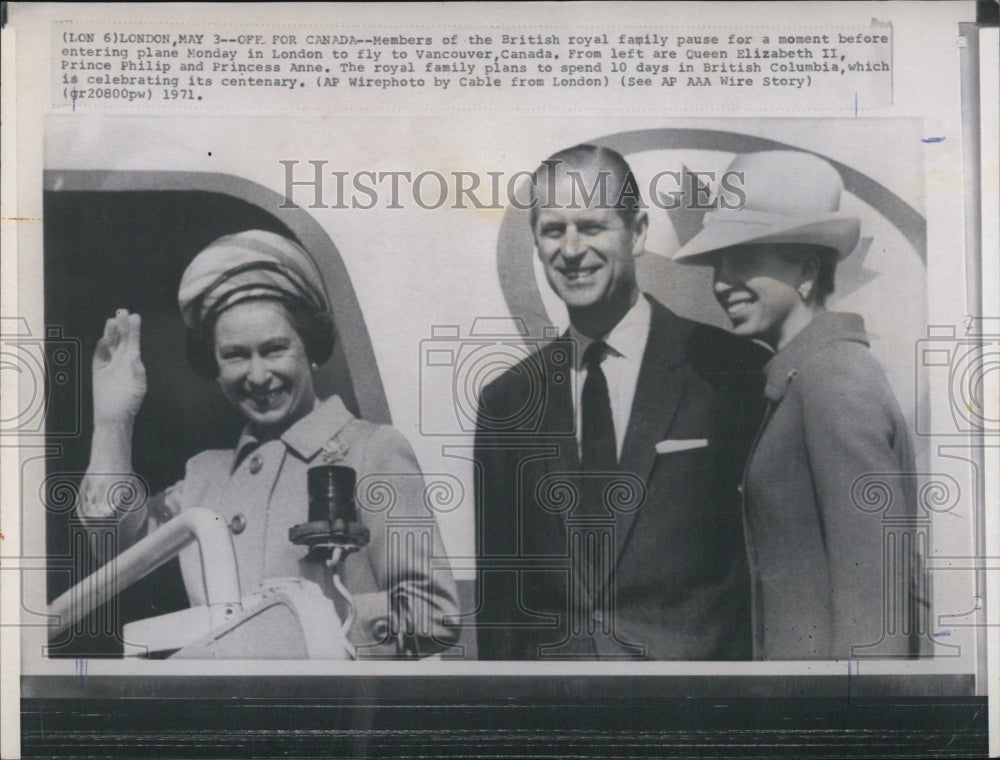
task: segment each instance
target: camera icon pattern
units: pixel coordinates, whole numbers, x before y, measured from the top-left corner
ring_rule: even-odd
[[[541,337],[531,337],[523,319],[515,317],[479,317],[464,337],[458,324],[432,326],[432,337],[420,342],[420,428],[423,436],[472,435],[479,424],[495,434],[524,434],[538,431],[548,398],[549,383],[560,385],[571,382],[571,371],[575,361],[575,351],[570,340],[556,347],[543,358],[541,348],[560,336],[556,327],[545,327]],[[497,416],[481,403],[483,389],[507,370],[523,375],[525,392],[513,409]]]
[[[81,380],[81,342],[77,339],[64,336],[61,326],[48,326],[43,336],[35,335],[24,317],[0,318],[0,369],[3,373],[6,387],[17,387],[17,401],[12,411],[5,411],[0,418],[0,435],[46,435],[50,437],[67,437],[79,435],[81,428],[80,414],[82,389]],[[59,417],[48,414],[52,400],[58,394],[63,402]]]
[[[972,317],[961,332],[955,325],[928,325],[927,338],[917,341],[915,361],[916,365],[917,410],[916,431],[918,435],[1000,435],[1000,412],[995,405],[990,409],[990,395],[995,398],[1000,387],[1000,317]],[[947,389],[951,425],[943,427],[939,418],[934,426],[919,400],[941,392],[943,387]]]

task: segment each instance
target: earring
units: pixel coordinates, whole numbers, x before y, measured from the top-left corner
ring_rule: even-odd
[[[812,287],[810,283],[803,283],[799,286],[798,291],[803,302],[808,302],[809,297],[811,293]]]

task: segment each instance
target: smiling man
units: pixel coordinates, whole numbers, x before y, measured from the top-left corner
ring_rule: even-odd
[[[738,659],[750,657],[749,590],[738,491],[758,389],[753,386],[762,358],[753,345],[718,329],[683,319],[639,290],[635,263],[644,250],[648,219],[631,170],[621,154],[603,147],[581,145],[553,155],[535,171],[531,220],[536,250],[550,287],[567,305],[571,326],[563,335],[483,389],[477,435],[479,559],[478,655],[485,659],[587,658]],[[510,424],[536,398],[542,407],[530,426]]]

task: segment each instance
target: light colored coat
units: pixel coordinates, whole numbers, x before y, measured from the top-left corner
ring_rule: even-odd
[[[253,593],[264,580],[296,576],[319,583],[333,599],[340,598],[330,590],[329,574],[321,562],[306,557],[307,549],[289,542],[289,527],[308,521],[307,470],[325,462],[354,468],[358,483],[357,518],[370,530],[370,544],[344,560],[343,581],[354,597],[357,617],[349,637],[361,652],[386,655],[393,644],[386,640],[389,616],[400,615],[399,624],[419,640],[421,653],[443,649],[457,641],[457,594],[432,511],[428,509],[423,476],[410,446],[396,429],[354,418],[336,395],[324,401],[275,440],[259,442],[245,429],[235,450],[207,450],[187,461],[184,479],[148,501],[150,530],[186,508],[205,507],[214,510],[231,526],[242,593]],[[196,545],[181,551],[181,568],[191,604],[204,604],[202,566]],[[210,572],[211,558],[206,558],[206,572]]]
[[[884,584],[893,580],[883,570],[883,512],[859,508],[851,491],[860,476],[876,473],[888,484],[896,504],[908,515],[916,511],[912,480],[892,475],[914,471],[911,444],[903,417],[883,371],[870,354],[862,317],[854,314],[823,313],[768,362],[765,395],[769,403],[766,420],[751,455],[744,484],[744,518],[752,581],[754,657],[758,659],[851,658],[853,647],[875,643],[882,637]]]

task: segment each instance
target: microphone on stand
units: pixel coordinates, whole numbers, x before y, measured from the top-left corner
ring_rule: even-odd
[[[295,544],[308,546],[310,556],[330,560],[336,554],[338,560],[347,554],[362,548],[370,542],[370,531],[358,521],[354,496],[357,475],[353,468],[336,465],[322,465],[310,468],[307,473],[309,501],[308,522],[289,528],[289,540]]]
[[[346,637],[353,624],[356,610],[353,598],[340,577],[339,570],[340,564],[345,556],[366,546],[370,540],[370,531],[357,520],[357,516],[354,496],[357,474],[353,468],[335,465],[322,465],[310,468],[307,473],[309,501],[308,522],[289,528],[289,539],[293,544],[309,546],[309,557],[324,561],[331,572],[333,586],[348,604],[348,613],[342,625],[342,631]]]

